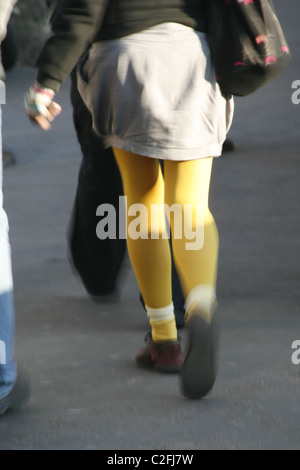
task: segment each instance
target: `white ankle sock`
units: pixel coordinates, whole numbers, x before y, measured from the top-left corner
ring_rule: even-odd
[[[173,303],[169,305],[169,306],[157,309],[149,308],[147,305],[146,308],[147,314],[150,320],[154,322],[166,321],[167,320],[172,320],[174,316],[174,307]]]
[[[153,309],[146,306],[146,308],[150,322],[152,333],[152,337],[154,342],[158,342],[173,341],[177,340],[178,335],[177,330],[173,303],[168,306],[163,308],[157,309]]]
[[[217,305],[216,290],[214,286],[204,284],[195,287],[189,294],[186,300],[185,306],[186,314],[187,321],[189,317],[196,309],[201,312],[208,321],[210,322],[216,306]]]

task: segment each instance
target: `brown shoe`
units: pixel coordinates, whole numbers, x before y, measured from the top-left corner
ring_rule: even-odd
[[[184,361],[183,353],[180,345],[179,341],[172,341],[157,343],[154,342],[152,337],[146,347],[139,352],[136,357],[136,362],[139,367],[153,367],[161,372],[168,373],[179,373],[183,365]]]

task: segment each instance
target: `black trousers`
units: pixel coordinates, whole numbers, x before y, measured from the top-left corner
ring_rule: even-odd
[[[126,239],[110,239],[100,240],[96,233],[96,227],[100,220],[96,213],[98,206],[102,204],[110,204],[115,207],[118,225],[119,215],[119,197],[123,195],[123,191],[121,177],[111,148],[105,149],[101,139],[92,131],[92,118],[79,93],[77,87],[76,74],[73,70],[71,77],[72,81],[71,92],[71,100],[73,108],[73,116],[75,129],[81,148],[83,157],[79,173],[77,189],[68,234],[69,251],[73,265],[80,276],[85,288],[90,295],[96,297],[113,293],[116,288],[126,249]],[[172,284],[176,319],[178,327],[182,327],[184,323],[184,301],[177,273],[173,262],[172,277]],[[117,225],[117,235],[119,230]]]
[[[97,239],[96,229],[99,219],[96,214],[98,206],[102,204],[111,204],[116,209],[118,221],[119,197],[123,195],[121,176],[113,154],[112,149],[104,149],[102,141],[92,130],[92,117],[82,100],[78,91],[75,70],[72,74],[71,100],[73,108],[73,119],[78,140],[81,147],[83,157],[79,173],[77,190],[69,228],[68,237],[70,253],[74,267],[79,274],[88,293],[93,296],[107,295],[114,292],[126,250],[126,240],[108,238],[104,240]]]
[[[13,68],[16,64],[18,58],[19,48],[17,37],[11,21],[7,24],[7,34],[0,47],[2,58],[2,62],[4,69],[6,72]]]

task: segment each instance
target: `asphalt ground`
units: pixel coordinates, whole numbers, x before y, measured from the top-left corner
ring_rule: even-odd
[[[250,97],[236,99],[235,120],[229,135],[237,149],[215,161],[210,203],[220,231],[220,261],[218,289],[221,336],[219,375],[213,392],[203,401],[190,401],[181,396],[177,376],[167,376],[137,369],[134,360],[148,328],[146,316],[138,300],[138,290],[129,262],[124,268],[119,296],[111,302],[94,303],[87,295],[79,279],[73,274],[67,258],[66,231],[72,208],[81,156],[73,127],[69,95],[70,83],[65,83],[58,98],[64,109],[50,133],[43,133],[28,122],[23,110],[23,95],[36,76],[33,68],[17,67],[7,76],[7,103],[3,108],[4,147],[15,155],[16,164],[4,170],[5,206],[10,220],[16,307],[16,352],[19,362],[28,369],[33,384],[30,405],[18,412],[5,415],[0,421],[0,450],[183,450],[292,450],[300,448],[300,366],[292,362],[293,342],[300,339],[300,188],[300,105],[292,104],[292,83],[300,78],[300,41],[299,30],[300,4],[298,0],[275,3],[293,55],[293,60],[279,78]]]

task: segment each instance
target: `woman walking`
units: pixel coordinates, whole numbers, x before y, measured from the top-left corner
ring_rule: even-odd
[[[78,87],[82,97],[92,114],[94,129],[113,150],[120,170],[128,207],[128,223],[127,244],[132,266],[147,309],[152,335],[150,342],[136,357],[138,366],[153,366],[162,372],[181,372],[182,393],[189,398],[201,398],[209,393],[215,383],[217,346],[215,317],[218,252],[218,231],[209,207],[209,192],[213,158],[221,155],[223,143],[231,122],[232,102],[222,96],[212,68],[206,33],[207,27],[206,0],[142,0],[62,0],[59,14],[53,23],[53,36],[46,42],[37,62],[38,72],[36,82],[26,95],[27,115],[47,131],[62,109],[52,100],[88,45],[90,50],[80,60],[78,68]],[[167,237],[170,226],[174,258],[186,301],[186,327],[189,332],[188,348],[185,359],[178,339],[172,298],[170,242]],[[164,176],[161,169],[159,160],[164,160]],[[168,215],[168,226],[164,215]]]

